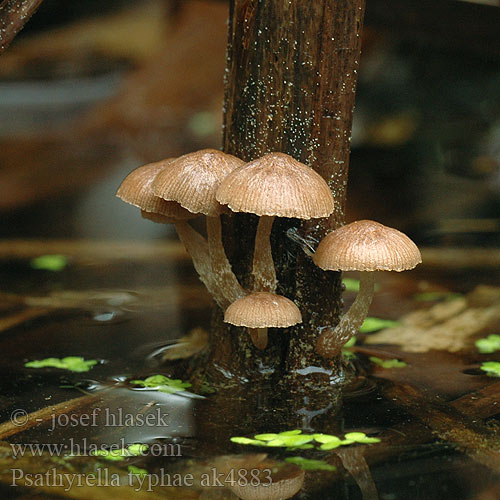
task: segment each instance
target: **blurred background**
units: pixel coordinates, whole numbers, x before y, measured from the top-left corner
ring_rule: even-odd
[[[125,175],[138,165],[205,147],[220,147],[228,3],[223,1],[173,0],[90,0],[69,6],[62,0],[46,0],[0,59],[0,227],[3,238],[28,238],[43,237],[107,239],[155,239],[171,234],[171,228],[142,220],[137,210],[114,198],[115,190]],[[498,1],[407,0],[395,2],[368,0],[353,131],[347,219],[372,218],[407,232],[423,247],[482,247],[498,253],[500,245],[500,57],[499,12]]]

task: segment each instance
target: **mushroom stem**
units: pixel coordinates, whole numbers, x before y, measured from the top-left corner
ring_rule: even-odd
[[[212,273],[219,294],[223,296],[229,303],[233,303],[238,299],[246,295],[245,291],[241,286],[232,270],[231,264],[227,258],[222,241],[222,229],[220,216],[212,217],[206,216],[208,243],[208,250],[210,257]]]
[[[340,353],[342,346],[352,338],[358,331],[366,317],[373,298],[375,285],[374,272],[360,272],[360,285],[358,295],[348,311],[341,319],[335,329],[331,328],[325,329],[321,334],[316,344],[316,352],[325,358],[331,358]]]
[[[266,291],[274,293],[276,290],[276,272],[271,249],[270,236],[275,216],[261,216],[258,225],[255,240],[255,244],[253,261],[254,291]]]
[[[208,244],[204,237],[201,235],[185,221],[179,221],[174,223],[178,235],[192,259],[194,267],[200,278],[209,292],[220,307],[224,308],[228,305],[227,301],[219,289],[213,274],[209,254]]]
[[[264,350],[266,348],[268,341],[268,328],[248,328],[248,331],[255,347],[260,350]]]

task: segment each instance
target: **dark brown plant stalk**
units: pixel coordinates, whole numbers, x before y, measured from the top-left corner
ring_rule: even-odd
[[[4,52],[18,33],[39,7],[43,0],[4,0],[0,5],[0,54]]]
[[[253,347],[247,332],[224,324],[220,312],[214,321],[212,333],[212,351],[209,366],[247,375],[259,367],[271,367],[280,378],[287,374],[301,381],[309,374],[320,385],[329,385],[332,380],[342,381],[340,356],[327,361],[314,352],[314,344],[322,327],[337,323],[341,305],[341,274],[319,270],[300,247],[286,237],[286,230],[294,225],[302,237],[319,240],[331,229],[343,225],[352,116],[361,43],[361,33],[364,11],[364,0],[318,0],[311,2],[296,0],[233,0],[230,5],[230,13],[224,123],[224,151],[249,161],[274,151],[284,152],[314,168],[328,183],[336,200],[336,210],[329,219],[302,221],[276,218],[272,232],[272,248],[278,281],[278,292],[294,300],[301,310],[305,322],[282,333],[270,331],[268,347],[260,352]],[[237,214],[226,230],[226,247],[234,268],[243,284],[251,282],[252,257],[256,228],[255,217]]]

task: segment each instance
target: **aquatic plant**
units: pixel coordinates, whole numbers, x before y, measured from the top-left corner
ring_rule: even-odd
[[[499,377],[500,377],[500,362],[492,361],[486,361],[488,362],[483,362],[480,367],[480,371],[481,370],[486,372],[488,376]]]
[[[148,474],[148,472],[147,470],[133,465],[129,465],[127,468],[127,471],[131,474],[132,474],[140,476],[144,476]]]
[[[171,394],[178,392],[183,391],[188,388],[191,387],[191,383],[183,381],[179,379],[172,379],[163,375],[158,374],[150,376],[143,380],[139,379],[131,380],[130,383],[161,392]]]
[[[328,463],[323,460],[319,460],[309,459],[298,456],[294,457],[289,457],[285,458],[285,462],[294,464],[298,466],[304,470],[311,471],[319,470],[332,471],[336,471],[337,469],[336,467]]]
[[[41,368],[50,367],[68,370],[75,372],[88,372],[94,365],[98,364],[98,360],[86,360],[82,357],[76,356],[68,356],[61,359],[52,357],[41,360],[36,360],[25,363],[25,367],[30,368]]]
[[[243,437],[233,437],[229,439],[236,444],[280,448],[286,448],[287,450],[304,449],[310,449],[314,448],[313,441],[320,444],[319,449],[325,451],[356,443],[369,444],[381,442],[379,438],[369,437],[363,432],[354,432],[346,433],[343,439],[337,436],[323,433],[307,434],[302,434],[302,430],[295,430],[285,431],[278,433],[264,433],[255,435],[253,438]]]
[[[374,356],[370,356],[369,358],[371,362],[372,362],[377,365],[387,369],[394,368],[401,368],[407,366],[407,364],[403,361],[396,359],[382,359]]]
[[[500,350],[500,335],[494,334],[490,334],[488,337],[476,340],[475,345],[479,351],[481,353],[485,354],[489,354]]]
[[[68,259],[65,255],[59,254],[47,254],[31,259],[30,264],[33,269],[47,270],[56,272],[62,270],[66,267],[68,263]]]
[[[148,445],[144,444],[136,443],[127,446],[126,448],[116,449],[111,448],[109,449],[100,449],[91,451],[91,455],[102,458],[106,460],[113,461],[122,461],[129,457],[143,456],[148,449]]]
[[[369,220],[361,220],[349,224],[329,233],[320,243],[313,257],[314,263],[324,270],[345,271],[355,270],[360,271],[360,290],[353,304],[340,321],[336,328],[327,328],[323,330],[316,344],[316,351],[324,357],[330,358],[338,354],[345,343],[358,332],[366,317],[374,294],[374,271],[401,271],[411,269],[421,262],[421,255],[416,245],[405,235],[397,230]]]

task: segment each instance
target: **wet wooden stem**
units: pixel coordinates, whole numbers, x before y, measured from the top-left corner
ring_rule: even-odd
[[[0,3],[0,54],[7,49],[12,41],[25,24],[36,11],[39,7],[43,0],[5,0]]]
[[[316,0],[310,3],[299,0],[232,0],[230,6],[228,52],[224,113],[223,151],[249,161],[272,151],[284,152],[313,167],[328,183],[336,200],[336,210],[329,219],[307,221],[276,219],[272,228],[271,242],[278,281],[277,291],[295,301],[302,313],[303,323],[286,331],[270,329],[268,347],[261,352],[256,349],[245,331],[224,326],[220,312],[214,319],[212,334],[212,366],[225,366],[225,373],[238,371],[248,378],[248,374],[266,367],[282,380],[284,373],[297,380],[309,380],[318,386],[330,386],[332,379],[342,381],[339,356],[326,361],[313,350],[320,330],[337,323],[341,305],[340,273],[327,273],[317,268],[299,246],[287,238],[286,230],[293,226],[301,237],[319,240],[331,229],[343,224],[349,153],[349,146],[365,0]],[[249,285],[252,273],[252,247],[254,243],[257,217],[237,213],[228,225],[226,233],[226,244],[233,267],[242,284]],[[313,380],[301,374],[314,372]]]

